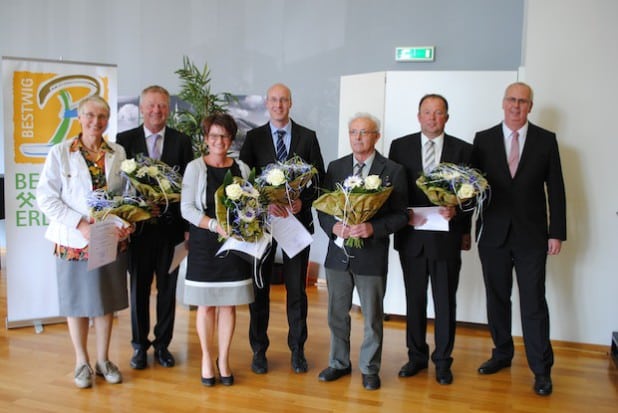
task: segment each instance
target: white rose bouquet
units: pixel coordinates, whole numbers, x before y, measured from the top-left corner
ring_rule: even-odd
[[[267,199],[269,203],[275,203],[283,205],[288,205],[300,196],[302,190],[310,185],[313,177],[317,174],[316,168],[305,162],[299,156],[295,156],[283,162],[278,162],[269,164],[263,168],[262,173],[255,180],[261,194]]]
[[[233,177],[229,171],[225,175],[222,186],[218,188],[215,194],[215,205],[216,217],[218,222],[228,235],[242,241],[250,242],[254,242],[258,240],[263,236],[267,218],[267,209],[260,201],[260,194],[253,183],[254,173],[253,170],[248,180],[245,180],[239,177]]]
[[[341,183],[336,184],[336,190],[323,194],[313,202],[313,207],[317,210],[333,216],[340,220],[346,225],[354,225],[366,222],[373,217],[384,204],[393,190],[392,186],[384,185],[381,179],[378,175],[369,175],[364,179],[357,176],[351,176],[347,178]],[[358,248],[362,248],[363,244],[363,240],[359,238],[351,237],[344,242],[346,246]]]
[[[472,168],[451,163],[441,163],[427,174],[423,174],[417,179],[416,184],[426,195],[430,201],[436,205],[445,206],[458,206],[464,210],[474,210],[477,206],[481,205],[489,190],[489,186],[487,181],[480,172]]]
[[[122,162],[121,167],[122,173],[127,177],[130,184],[145,200],[152,203],[166,206],[170,203],[179,202],[180,198],[181,186],[182,178],[177,168],[173,168],[163,162],[146,157],[140,154],[134,159],[128,159]]]

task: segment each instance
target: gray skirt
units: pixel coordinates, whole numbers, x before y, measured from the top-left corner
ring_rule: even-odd
[[[59,315],[66,317],[97,317],[128,308],[127,274],[128,254],[124,252],[118,254],[116,261],[89,272],[87,268],[88,261],[72,261],[56,258],[56,267],[58,287],[59,309]]]

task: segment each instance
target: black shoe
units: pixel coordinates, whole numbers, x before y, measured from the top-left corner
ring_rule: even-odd
[[[481,365],[478,369],[479,374],[494,374],[498,372],[503,369],[511,366],[511,360],[500,360],[493,357],[481,364]]]
[[[168,350],[167,348],[161,348],[159,349],[155,349],[155,359],[161,366],[166,367],[173,367],[175,364],[175,360],[173,356]]]
[[[130,361],[130,366],[134,369],[145,369],[147,366],[147,354],[146,350],[140,349],[135,349],[132,357]]]
[[[415,375],[428,367],[426,363],[421,363],[409,361],[400,368],[399,374],[398,372],[399,377],[410,377]]]
[[[344,369],[339,369],[328,367],[319,373],[318,379],[321,381],[328,382],[336,380],[346,375],[351,374],[351,366]]]
[[[207,387],[211,387],[215,386],[216,382],[216,381],[215,377],[205,378],[206,377],[201,377],[201,384]]]
[[[305,373],[308,371],[308,367],[306,359],[303,350],[295,350],[292,352],[291,361],[292,368],[295,373]]]
[[[233,374],[228,375],[230,376],[225,376],[221,375],[221,371],[219,365],[219,360],[217,357],[216,363],[217,369],[219,373],[219,379],[221,383],[225,386],[230,386],[234,384],[234,378]]]
[[[369,375],[362,374],[362,379],[363,387],[367,390],[376,390],[380,388],[381,384],[380,379],[378,374],[367,374]]]
[[[260,352],[256,352],[253,356],[251,367],[251,370],[256,374],[264,374],[268,372],[268,363],[266,358],[265,353]]]
[[[552,381],[550,375],[535,375],[534,390],[536,394],[543,396],[547,396],[551,394],[553,390]]]
[[[450,368],[445,368],[447,369],[442,369],[436,370],[436,380],[439,384],[444,385],[450,385],[453,381],[453,376],[452,372]]]

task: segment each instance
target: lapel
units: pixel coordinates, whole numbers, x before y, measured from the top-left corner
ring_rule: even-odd
[[[137,130],[135,142],[134,153],[136,154],[141,153],[145,155],[146,156],[150,155],[149,154],[146,142],[146,138],[144,130],[144,125],[142,124]]]
[[[262,141],[263,146],[263,150],[267,158],[276,161],[277,158],[275,144],[274,146],[273,138],[270,125],[270,121],[261,127],[262,129],[261,134],[263,142]]]
[[[509,180],[515,179],[511,176],[508,162],[504,136],[502,128],[502,123],[496,126],[495,135],[494,133],[495,138],[492,142],[493,148],[489,151],[496,154],[496,161],[499,165],[500,170],[502,170],[503,175]]]
[[[290,120],[291,124],[291,134],[290,147],[288,153],[288,159],[293,154],[299,153],[298,148],[301,142],[300,131],[299,127],[298,126],[294,121]]]
[[[524,145],[521,155],[517,170],[515,176],[517,176],[523,166],[529,162],[530,154],[536,151],[535,147],[539,143],[539,139],[537,137],[538,130],[537,130],[536,126],[528,122],[528,128]]]
[[[370,169],[369,174],[370,175],[375,175],[382,176],[382,174],[386,166],[386,158],[384,158],[376,149],[375,156],[375,157]]]
[[[443,143],[442,152],[440,156],[440,162],[454,162],[456,158],[457,153],[452,141],[449,136],[445,134]]]

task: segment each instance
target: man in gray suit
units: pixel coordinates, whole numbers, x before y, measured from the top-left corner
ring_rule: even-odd
[[[393,190],[389,198],[372,219],[364,223],[353,225],[345,225],[332,216],[321,212],[318,213],[321,226],[330,239],[325,265],[328,288],[328,322],[331,333],[329,366],[319,374],[319,381],[333,381],[351,373],[350,348],[350,337],[351,321],[349,313],[352,305],[352,294],[355,286],[359,295],[364,321],[364,338],[360,352],[359,363],[364,389],[373,390],[380,388],[379,372],[381,363],[383,332],[383,305],[388,267],[389,235],[407,225],[407,185],[403,167],[387,159],[374,149],[380,137],[379,120],[368,114],[356,114],[348,124],[350,144],[353,153],[330,163],[324,181],[324,187],[328,190],[334,190],[336,185],[360,169],[360,175],[364,178],[370,175],[379,175],[384,185],[392,184]],[[338,246],[336,240],[350,237],[362,238],[364,243],[362,248]]]

